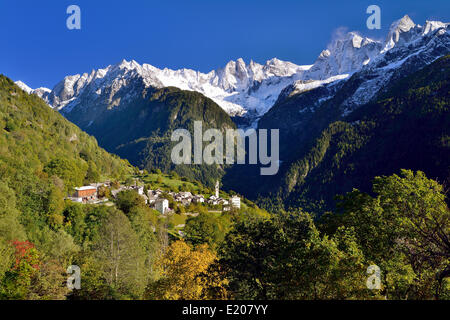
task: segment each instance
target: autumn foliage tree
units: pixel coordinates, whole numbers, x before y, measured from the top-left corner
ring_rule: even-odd
[[[34,245],[28,241],[19,241],[15,240],[10,242],[14,249],[14,262],[13,266],[6,274],[2,284],[1,294],[8,297],[18,299],[26,299],[32,279],[39,271],[40,265],[39,254]]]
[[[146,291],[146,298],[151,299],[157,299],[184,300],[188,299],[195,300],[205,298],[205,291],[209,282],[203,276],[207,272],[210,265],[215,261],[216,257],[214,253],[208,249],[206,244],[197,246],[195,250],[183,241],[176,241],[169,246],[167,251],[158,263],[161,269],[161,278],[149,285]],[[220,285],[216,283],[215,286]]]

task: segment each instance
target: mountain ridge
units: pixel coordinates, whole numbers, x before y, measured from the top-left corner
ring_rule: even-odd
[[[134,78],[141,78],[146,87],[160,88],[173,86],[183,90],[197,91],[210,98],[220,106],[231,116],[245,117],[250,118],[250,125],[255,127],[259,119],[274,105],[283,89],[300,81],[323,81],[338,76],[338,80],[348,77],[362,68],[375,62],[393,48],[408,45],[413,40],[415,41],[438,29],[447,29],[449,24],[438,21],[426,21],[424,26],[416,25],[407,15],[391,24],[391,27],[384,43],[362,36],[353,31],[331,42],[327,49],[323,51],[312,65],[299,65],[273,58],[260,65],[251,60],[248,64],[241,58],[229,61],[225,66],[206,73],[184,68],[176,70],[166,68],[160,69],[145,63],[141,65],[134,60],[129,61],[123,60],[119,63],[86,73],[67,76],[50,91],[41,87],[34,92],[50,105],[64,113],[68,113],[78,102],[79,95],[84,91],[90,91],[93,100],[107,92],[108,100],[124,87],[130,86]],[[114,105],[121,102],[111,98],[110,104]],[[122,101],[128,97],[120,97]]]

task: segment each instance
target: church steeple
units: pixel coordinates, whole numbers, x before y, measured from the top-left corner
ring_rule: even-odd
[[[216,198],[219,198],[219,182],[217,179],[215,187],[215,194]]]

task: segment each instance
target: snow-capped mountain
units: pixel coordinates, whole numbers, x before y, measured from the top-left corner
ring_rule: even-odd
[[[16,81],[15,84],[21,88],[23,90],[29,94],[31,94],[33,91],[34,90],[21,81]]]
[[[308,107],[311,111],[323,102],[333,98],[337,91],[350,76],[354,75],[355,86],[345,101],[339,103],[344,110],[343,115],[347,114],[359,106],[368,102],[380,92],[389,82],[400,78],[432,62],[442,56],[450,52],[450,36],[448,28],[450,24],[436,21],[426,21],[425,26],[417,25],[406,15],[401,19],[392,23],[385,41],[383,43],[364,38],[353,32],[347,34],[344,38],[334,41],[327,50],[323,51],[313,66],[307,71],[302,74],[301,79],[296,81],[291,85],[287,87],[280,93],[279,100],[309,90],[319,87],[325,87],[325,90],[321,90],[323,96],[318,96],[314,104]]]
[[[47,100],[50,105],[63,112],[69,112],[79,103],[78,98],[83,94],[85,100],[88,92],[90,101],[105,100],[112,106],[124,102],[135,94],[141,94],[141,92],[131,93],[132,88],[127,92],[127,96],[116,97],[117,93],[135,81],[142,81],[145,87],[159,88],[173,86],[185,90],[197,91],[212,99],[224,109],[229,115],[242,115],[249,111],[261,116],[273,105],[282,89],[293,82],[304,71],[311,66],[298,66],[292,63],[274,59],[269,60],[263,65],[251,61],[248,65],[241,59],[228,62],[224,68],[212,71],[207,74],[188,69],[173,70],[169,69],[160,69],[148,64],[140,64],[133,60],[129,61],[124,60],[115,65],[111,65],[103,69],[94,70],[90,73],[67,76],[55,86]]]
[[[439,176],[443,171],[442,182],[447,178],[448,158],[445,147],[438,142],[440,136],[448,134],[448,109],[445,104],[448,93],[447,83],[449,66],[450,42],[449,23],[429,21],[419,26],[406,16],[392,24],[384,40],[376,45],[379,53],[373,56],[369,62],[355,71],[322,80],[301,79],[283,90],[274,106],[258,120],[258,129],[279,129],[279,157],[282,161],[278,175],[269,180],[264,179],[246,168],[233,168],[236,173],[231,171],[227,187],[238,192],[252,192],[254,198],[279,196],[286,207],[303,206],[308,195],[321,206],[328,201],[334,205],[331,199],[337,194],[343,194],[355,188],[369,190],[374,176],[388,175],[398,171],[402,168],[429,171],[431,175]],[[346,48],[346,57],[355,56],[350,62],[363,58],[361,49],[352,50],[352,35],[348,35],[340,47]],[[332,70],[335,66],[350,65],[329,58],[342,51],[330,50],[329,54],[323,55],[322,70]],[[438,169],[431,169],[437,163],[444,165]],[[316,63],[308,72],[316,71]],[[240,178],[245,175],[245,182]],[[438,149],[431,151],[435,145]]]
[[[448,23],[433,21],[427,21],[424,26],[416,25],[407,15],[392,24],[384,43],[360,36],[357,32],[351,32],[340,38],[333,41],[319,56],[313,65],[305,65],[301,66],[274,58],[262,64],[251,61],[247,64],[241,59],[228,62],[225,67],[205,73],[189,69],[172,70],[167,68],[160,69],[148,64],[140,64],[135,61],[126,61],[87,73],[67,76],[51,90],[41,88],[34,90],[22,83],[18,84],[27,91],[39,95],[50,105],[63,113],[67,113],[81,104],[88,109],[90,105],[106,104],[110,109],[124,104],[131,99],[143,94],[142,90],[149,87],[158,88],[173,86],[185,90],[197,91],[212,99],[230,115],[250,117],[254,123],[272,107],[283,90],[283,95],[296,93],[317,87],[330,85],[337,81],[342,81],[359,71],[372,74],[346,102],[349,107],[366,102],[378,91],[373,88],[379,88],[393,75],[396,68],[418,55],[422,56],[429,50],[431,55],[423,63],[428,63],[437,58],[436,54],[445,54],[448,47],[442,44],[442,35],[448,36]]]
[[[440,57],[450,53],[450,34],[449,29],[450,23],[445,23],[434,21],[426,21],[425,26],[417,25],[407,16],[392,24],[384,45],[382,52],[375,58],[373,62],[363,67],[358,73],[358,80],[361,83],[353,95],[344,101],[343,105],[347,113],[359,106],[368,102],[378,94],[385,89],[388,83],[399,79],[431,63]]]
[[[184,90],[190,90],[197,91],[212,99],[228,113],[231,115],[242,115],[248,112],[252,112],[258,115],[262,115],[273,105],[282,89],[291,83],[305,70],[309,69],[310,66],[300,66],[274,58],[268,61],[263,65],[251,61],[247,64],[241,59],[228,62],[224,68],[212,71],[207,74],[185,69],[177,70],[164,69],[157,76],[165,86],[174,86]]]
[[[323,51],[322,52],[312,67],[303,76],[303,80],[324,80],[337,75],[350,74],[358,70],[364,65],[368,64],[372,60],[378,55],[379,55],[382,48],[382,44],[366,37],[362,37],[355,32],[349,32],[344,38],[333,41],[329,48]]]
[[[48,101],[48,97],[51,92],[51,90],[47,88],[42,87],[35,89],[33,89],[31,88],[21,81],[16,81],[15,84],[17,85],[23,90],[29,94],[35,94],[46,101]]]
[[[450,53],[450,40],[449,23],[427,21],[423,26],[414,24],[407,15],[392,24],[385,41],[379,46],[380,52],[371,61],[352,73],[333,76],[323,80],[298,80],[283,90],[274,106],[258,120],[258,128],[279,128],[285,135],[298,137],[296,142],[301,143],[299,136],[304,136],[309,128],[316,128],[326,123],[345,119],[355,110],[392,89],[398,81],[422,69],[436,60]],[[285,142],[287,146],[290,142]]]
[[[394,22],[391,26],[385,42],[384,48],[382,52],[385,52],[394,47],[397,43],[402,44],[410,41],[413,36],[413,34],[409,31],[416,26],[414,22],[410,19],[410,17],[406,15],[401,19]]]

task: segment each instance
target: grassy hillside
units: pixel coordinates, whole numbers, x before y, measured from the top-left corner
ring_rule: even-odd
[[[48,106],[36,96],[27,94],[18,87],[9,79],[1,75],[0,80],[0,183],[5,192],[12,194],[11,203],[21,214],[16,218],[24,227],[24,231],[29,237],[34,238],[33,232],[39,233],[49,225],[62,224],[63,218],[61,210],[63,197],[73,191],[73,187],[108,179],[123,179],[134,171],[127,161],[110,154],[99,147],[95,139],[82,131]]]
[[[9,180],[13,186],[19,175],[39,177],[44,180],[54,175],[59,176],[67,189],[74,186],[82,184],[87,180],[106,178],[118,179],[133,171],[128,162],[108,153],[99,147],[95,139],[82,131],[48,106],[40,99],[33,95],[29,95],[16,86],[10,79],[0,75],[0,177],[2,181]]]

